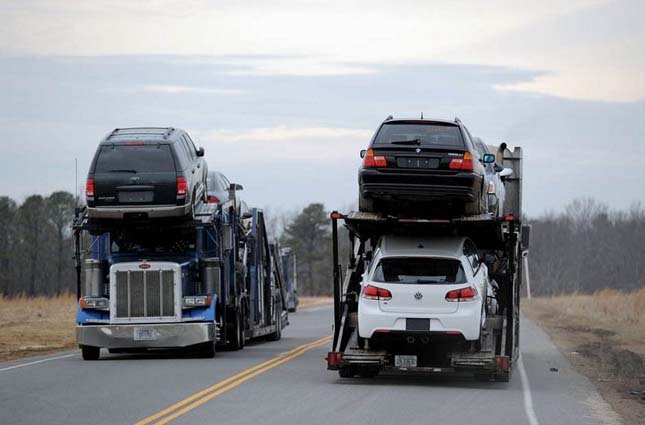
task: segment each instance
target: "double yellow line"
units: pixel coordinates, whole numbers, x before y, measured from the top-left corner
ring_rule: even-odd
[[[305,344],[239,373],[200,391],[174,404],[165,409],[138,422],[134,425],[147,425],[153,423],[157,425],[165,424],[230,390],[253,378],[290,360],[303,354],[307,351],[330,342],[330,337],[328,336],[318,340]]]

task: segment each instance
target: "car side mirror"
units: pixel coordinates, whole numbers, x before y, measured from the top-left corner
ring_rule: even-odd
[[[494,163],[496,158],[495,155],[491,154],[484,154],[483,157],[482,162],[486,164]]]
[[[197,156],[199,157],[203,157],[205,152],[203,147],[200,147],[196,152]]]
[[[510,168],[505,168],[499,172],[500,177],[507,177],[512,175],[513,174],[513,170]]]
[[[364,158],[366,154],[366,150],[364,149],[360,151],[360,158]]]
[[[233,183],[231,183],[229,189],[229,191],[238,191],[243,190],[243,186],[239,184]]]

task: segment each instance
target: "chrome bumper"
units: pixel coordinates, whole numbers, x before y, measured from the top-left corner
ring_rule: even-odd
[[[170,324],[112,325],[77,325],[76,330],[77,344],[105,348],[169,348],[184,347],[207,342],[214,341],[216,337],[215,323],[174,323]],[[144,329],[145,339],[135,339],[135,328]],[[138,335],[143,332],[137,331]]]
[[[87,207],[89,217],[93,218],[114,219],[122,219],[126,213],[143,213],[147,214],[148,218],[158,218],[184,216],[189,214],[192,206],[189,204],[177,206],[129,206],[107,207]]]

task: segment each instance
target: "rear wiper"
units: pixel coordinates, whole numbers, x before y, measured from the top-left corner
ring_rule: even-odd
[[[421,140],[419,139],[414,139],[410,140],[402,140],[389,142],[392,144],[411,145],[420,145]]]
[[[137,172],[136,170],[132,169],[111,169],[113,170],[109,170],[109,172],[121,172],[132,173],[136,174]]]

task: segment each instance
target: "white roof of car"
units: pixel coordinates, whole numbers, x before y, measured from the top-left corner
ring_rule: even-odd
[[[463,246],[464,242],[467,238],[462,236],[448,237],[439,237],[386,235],[381,238],[381,250],[382,256],[434,256],[458,258],[463,254]]]

